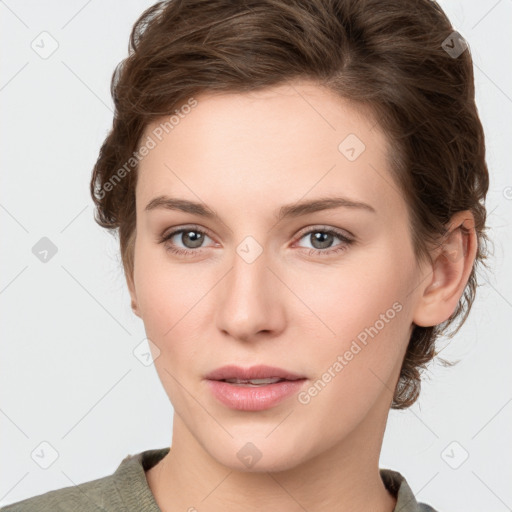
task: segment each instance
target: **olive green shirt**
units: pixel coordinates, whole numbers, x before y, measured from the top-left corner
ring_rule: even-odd
[[[153,449],[125,457],[113,474],[74,486],[54,490],[2,507],[0,512],[146,512],[161,512],[149,487],[144,473],[163,458],[169,452],[168,448]],[[397,499],[394,512],[437,512],[428,505],[417,502],[405,478],[398,472],[381,468],[380,473],[385,486]]]

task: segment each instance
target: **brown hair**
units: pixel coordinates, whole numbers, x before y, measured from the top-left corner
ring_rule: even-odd
[[[369,107],[394,148],[389,155],[390,167],[407,203],[411,220],[410,231],[417,260],[430,258],[428,247],[445,234],[448,221],[457,212],[468,209],[474,214],[478,246],[476,260],[464,292],[455,311],[445,323],[430,327],[414,326],[391,407],[398,410],[408,407],[416,401],[421,387],[420,371],[437,355],[435,341],[441,334],[453,337],[465,320],[473,303],[477,286],[475,266],[486,258],[486,212],[484,204],[489,180],[485,157],[484,132],[475,106],[473,68],[469,47],[459,55],[446,51],[464,42],[451,34],[454,30],[438,3],[429,0],[245,0],[173,0],[157,3],[146,10],[135,23],[130,37],[129,56],[118,65],[112,77],[111,91],[115,106],[113,126],[102,146],[92,174],[90,190],[97,209],[95,219],[102,227],[119,231],[122,260],[126,277],[133,280],[133,255],[136,232],[135,190],[137,179],[137,152],[145,127],[153,121],[176,112],[176,108],[202,92],[220,91],[242,93],[297,80],[311,80],[362,106]],[[447,328],[457,317],[460,321],[457,329],[447,335]]]

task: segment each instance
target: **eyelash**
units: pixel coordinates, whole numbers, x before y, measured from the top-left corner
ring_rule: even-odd
[[[344,243],[333,249],[327,249],[323,250],[319,249],[309,249],[308,256],[329,256],[343,252],[355,241],[347,237],[341,232],[332,228],[317,227],[305,232],[297,239],[300,240],[306,236],[318,232],[336,236]],[[163,244],[178,234],[190,231],[202,234],[208,236],[208,233],[196,226],[188,226],[190,227],[181,228],[173,231],[164,236],[160,237],[159,242]],[[184,249],[178,248],[172,245],[169,245],[164,248],[169,252],[182,256],[187,256],[193,254],[197,254],[203,248],[193,249]]]

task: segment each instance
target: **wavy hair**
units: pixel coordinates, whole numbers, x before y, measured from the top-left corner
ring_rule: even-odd
[[[476,269],[487,258],[486,213],[484,202],[489,184],[483,131],[475,102],[473,66],[469,47],[464,47],[439,4],[430,0],[173,0],[157,3],[146,10],[135,23],[131,32],[128,57],[117,66],[112,77],[111,88],[115,111],[112,127],[102,145],[93,170],[90,189],[96,207],[95,222],[118,234],[125,277],[133,280],[133,257],[136,228],[135,192],[138,160],[134,158],[146,126],[152,121],[175,113],[179,107],[199,93],[217,91],[243,93],[306,78],[372,111],[394,149],[388,156],[390,166],[410,213],[410,232],[417,260],[430,258],[428,247],[446,234],[447,223],[455,212],[469,210],[473,213],[478,244],[476,259],[463,294],[454,313],[442,324],[425,328],[414,325],[391,406],[394,410],[407,408],[418,399],[421,385],[421,371],[437,355],[436,340],[440,335],[453,336],[465,321],[473,303],[477,286]],[[454,364],[441,359],[444,366]],[[449,326],[456,328],[448,334]]]

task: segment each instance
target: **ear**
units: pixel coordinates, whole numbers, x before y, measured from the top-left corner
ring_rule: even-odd
[[[142,318],[141,315],[138,305],[135,287],[132,274],[127,274],[126,278],[129,291],[131,299],[131,307],[134,313],[140,318]]]
[[[448,231],[441,246],[435,249],[432,255],[433,263],[429,270],[430,276],[425,281],[422,294],[416,306],[413,321],[416,325],[425,327],[437,325],[447,320],[454,312],[462,295],[472,270],[477,250],[477,237],[475,231],[473,214],[468,210],[455,213],[447,227]]]

